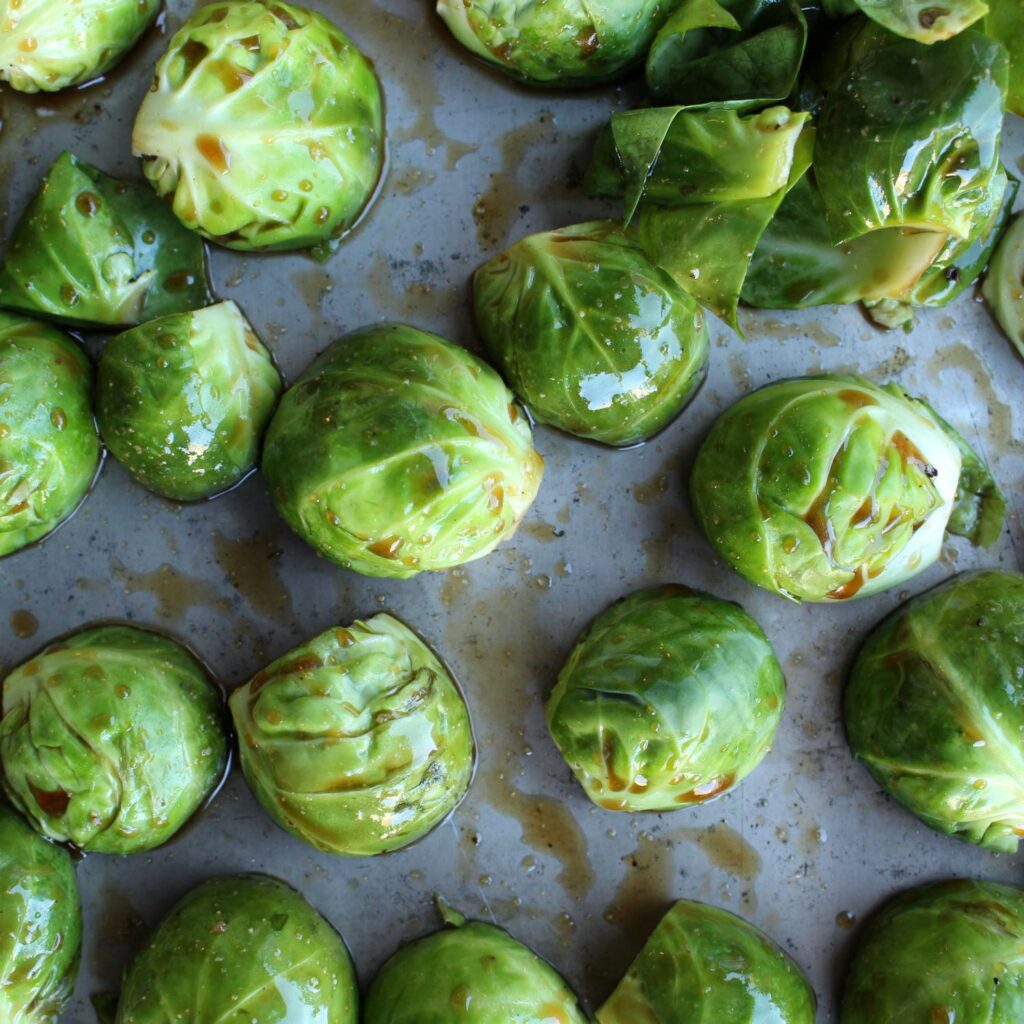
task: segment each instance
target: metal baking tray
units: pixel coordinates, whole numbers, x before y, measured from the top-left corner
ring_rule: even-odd
[[[116,989],[121,972],[146,933],[185,890],[210,874],[267,871],[294,884],[344,932],[364,983],[400,942],[436,928],[434,892],[469,914],[497,922],[556,964],[592,1011],[607,995],[671,900],[686,896],[732,909],[774,935],[807,971],[820,998],[819,1022],[830,1021],[854,924],[892,892],[937,876],[970,875],[1021,882],[1021,863],[933,833],[888,799],[847,752],[838,712],[845,667],[867,629],[903,599],[958,570],[983,565],[1021,568],[1024,473],[1024,366],[970,294],[944,311],[922,312],[912,334],[879,332],[854,307],[742,315],[746,342],[715,322],[710,378],[693,406],[651,444],[628,452],[602,450],[540,427],[535,438],[548,466],[540,497],[517,535],[491,556],[448,574],[395,582],[364,579],[322,561],[278,521],[258,475],[217,501],[179,507],[147,494],[111,459],[79,513],[48,540],[0,562],[0,662],[12,667],[49,638],[92,621],[115,618],[155,625],[189,640],[230,689],[300,641],[338,623],[388,607],[423,633],[454,668],[468,695],[479,743],[479,769],[470,794],[450,821],[412,848],[380,858],[353,861],[320,854],[275,828],[249,794],[237,770],[211,807],[164,849],[128,858],[89,856],[78,867],[87,918],[82,968],[66,1022],[92,1024],[91,992]],[[387,97],[391,164],[379,200],[354,237],[324,266],[299,256],[211,254],[215,288],[241,305],[291,379],[332,339],[369,321],[402,320],[471,343],[468,278],[477,265],[523,234],[615,212],[583,197],[578,184],[597,127],[634,99],[629,87],[571,94],[522,90],[464,55],[446,38],[428,0],[313,0],[312,5],[335,19],[376,63]],[[988,457],[1010,503],[1007,527],[999,545],[980,554],[954,539],[940,562],[905,589],[836,607],[793,605],[749,585],[716,560],[691,519],[684,486],[696,447],[716,415],[749,389],[775,378],[821,371],[854,371],[925,394]],[[788,708],[772,754],[737,790],[710,804],[661,816],[598,811],[572,779],[545,732],[542,703],[579,630],[612,600],[639,587],[669,580],[686,583],[738,601],[760,621],[775,644],[788,679]],[[110,78],[83,91],[31,100],[3,93],[0,138],[0,205],[6,233],[52,160],[66,147],[113,174],[140,179],[129,145],[131,123],[167,39],[192,5],[172,0],[164,24]],[[1024,121],[1010,117],[1004,159],[1024,171]]]

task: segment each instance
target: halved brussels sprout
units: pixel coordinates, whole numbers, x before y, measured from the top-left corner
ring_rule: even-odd
[[[127,972],[118,1005],[116,1024],[168,1024],[172,1021],[190,1021],[200,1024],[232,1021],[265,1024],[358,1024],[358,991],[350,957],[342,936],[296,890],[276,879],[260,875],[239,875],[212,879],[193,889],[172,908]]]
[[[755,620],[737,605],[675,584],[637,592],[613,604],[585,630],[561,671],[547,704],[547,721],[554,741],[588,795],[597,805],[610,810],[667,811],[708,801],[728,791],[758,765],[769,749],[782,715],[786,683],[772,646]]]
[[[567,87],[594,85],[621,77],[641,62],[658,29],[673,7],[671,0],[546,0],[542,4],[531,0],[437,0],[437,11],[459,43],[473,54],[527,84]]]
[[[835,601],[876,593],[906,581],[938,559],[947,528],[985,547],[995,542],[1001,531],[1005,504],[988,470],[963,439],[923,401],[912,397],[895,384],[879,387],[855,376],[827,375],[774,382],[744,397],[718,419],[697,455],[691,479],[691,495],[697,520],[717,553],[751,582],[794,600]]]
[[[1024,761],[1020,738],[1024,731],[1024,684],[1019,669],[1024,662],[1024,575],[993,570],[962,574],[903,605],[868,636],[854,664],[844,698],[844,715],[850,747],[883,788],[932,828],[1004,852],[1014,852],[1024,831]]]
[[[726,911],[694,901],[680,900],[663,918],[616,989],[596,1014],[596,1024],[688,1024],[698,1021],[734,1024],[814,1024],[816,1000],[812,989],[796,964],[773,940],[749,923]]]
[[[41,838],[9,807],[0,803],[0,1019],[7,1024],[54,1024],[72,991],[78,967],[82,932],[81,909],[73,862],[68,851]]]
[[[499,927],[475,921],[467,922],[463,916],[442,905],[442,913],[448,927],[402,947],[379,969],[366,995],[362,1024],[450,1024],[455,1020],[469,1024],[587,1024],[574,995],[553,967]]]
[[[281,391],[281,381],[270,356],[234,302],[225,302],[201,310],[163,317],[123,333],[106,342],[99,364],[97,386],[97,413],[103,437],[112,454],[148,489],[181,502],[210,497],[234,486],[257,466],[262,435]]]
[[[863,928],[848,970],[840,1004],[839,1024],[932,1024],[1017,1024],[1024,1019],[1024,972],[1021,967],[1021,951],[1024,947],[1024,893],[1016,887],[982,880],[958,879],[929,884],[902,893],[884,905]]]
[[[982,292],[995,318],[1018,353],[1024,356],[1024,215],[1018,214],[1011,222],[997,247],[989,268]]]
[[[619,447],[643,442],[668,424],[691,400],[706,376],[709,343],[706,322],[696,302],[669,274],[652,264],[633,236],[609,221],[598,221],[529,236],[477,270],[474,279],[475,316],[485,352],[538,420],[579,436]]]
[[[12,671],[3,682],[3,716],[0,722],[0,755],[7,794],[38,831],[56,841],[69,842],[82,851],[124,854],[149,850],[169,840],[210,796],[225,772],[228,758],[220,695],[197,660],[183,646],[160,634],[129,626],[111,625],[86,629],[54,643]]]
[[[435,335],[399,324],[366,327],[335,342],[306,370],[283,397],[267,431],[262,468],[281,517],[306,541],[335,563],[373,577],[409,578],[424,570],[443,570],[483,556],[514,532],[538,491],[544,464],[532,445],[531,428],[497,373],[469,352]]]
[[[92,366],[81,348],[60,331],[25,318],[0,312],[0,556],[9,554],[49,534],[76,509],[88,492],[100,464],[101,447],[92,412]]]
[[[156,78],[139,111],[133,131],[133,151],[143,159],[143,171],[160,196],[169,196],[173,211],[186,226],[227,247],[242,250],[277,250],[316,247],[316,255],[328,256],[361,215],[375,193],[384,161],[384,119],[380,88],[372,66],[340,29],[318,13],[283,1],[268,3],[230,0],[200,8],[176,34],[156,67]]]
[[[0,274],[0,306],[74,326],[97,327],[130,325],[173,312],[182,312],[211,302],[204,245],[200,239],[185,229],[147,186],[116,180],[65,151],[52,165],[42,185],[16,225]]]
[[[317,848],[342,855],[365,856],[397,850],[421,838],[443,821],[464,797],[473,774],[475,752],[469,714],[457,684],[434,653],[416,634],[390,615],[380,614],[347,627],[328,630],[273,662],[231,695],[230,705],[239,741],[241,764],[247,781],[266,811],[283,828]]]
[[[0,0],[0,81],[21,92],[55,91],[96,79],[118,63],[153,21],[161,5],[159,0],[74,0],[73,4],[60,0]]]

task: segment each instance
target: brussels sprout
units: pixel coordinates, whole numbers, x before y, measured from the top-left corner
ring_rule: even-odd
[[[567,87],[594,85],[621,77],[641,62],[658,29],[673,6],[673,0],[546,0],[542,4],[529,0],[437,0],[437,11],[457,41],[472,54],[494,65],[507,74],[528,84]]]
[[[75,510],[87,494],[100,464],[101,448],[91,410],[92,368],[82,349],[61,332],[27,319],[0,312],[0,556],[9,554],[49,534]]]
[[[979,880],[959,879],[930,884],[899,894],[870,919],[859,938],[844,986],[840,1008],[839,1024],[932,1024],[1017,1024],[1024,1019],[1024,973],[1021,969],[1021,950],[1024,946],[1024,893],[1017,887]]]
[[[284,395],[267,432],[262,467],[279,513],[302,538],[335,563],[373,577],[409,578],[424,570],[443,570],[483,556],[513,533],[538,491],[544,464],[532,446],[531,428],[498,375],[473,355],[435,335],[404,325],[388,324],[363,328],[332,344]]]
[[[203,241],[185,229],[148,187],[114,179],[66,151],[53,163],[38,192],[15,227],[0,275],[0,306],[74,326],[95,327],[133,325],[147,319],[208,304],[211,300]]]
[[[227,247],[242,250],[278,250],[316,247],[315,254],[325,258],[352,227],[372,199],[384,164],[383,98],[372,65],[339,29],[322,16],[298,5],[228,0],[200,8],[175,36],[156,67],[156,78],[139,111],[133,131],[133,151],[143,159],[143,171],[159,195],[169,197],[174,212],[186,226]]]
[[[696,302],[665,272],[651,263],[632,235],[605,220],[529,236],[478,270],[474,278],[475,313],[485,352],[538,420],[576,435],[614,446],[629,446],[646,440],[668,424],[691,400],[706,376],[709,343],[706,322]]]
[[[123,854],[153,849],[171,838],[211,794],[227,768],[227,744],[222,725],[220,696],[201,666],[186,649],[163,635],[128,626],[112,625],[89,628],[53,644],[11,672],[3,682],[3,717],[0,721],[0,755],[7,794],[38,831],[57,841],[68,841],[83,851]]]
[[[266,1024],[358,1024],[358,994],[351,959],[342,937],[295,889],[275,879],[259,875],[238,875],[209,880],[189,892],[169,913],[128,970],[119,1000],[116,1024],[165,1024],[176,1021],[210,1024],[220,1021],[255,1021]]]
[[[109,450],[141,484],[160,495],[183,501],[210,497],[235,485],[257,466],[261,438],[281,389],[281,380],[269,355],[234,302],[226,302],[198,311],[167,316],[120,334],[105,345],[99,364],[97,391],[97,417]]]
[[[596,1015],[597,1024],[688,1024],[699,1021],[735,1024],[814,1024],[816,997],[802,973],[789,956],[763,932],[729,912],[693,901],[681,900],[663,918],[618,986]]]
[[[102,75],[120,61],[153,21],[160,7],[158,0],[41,0],[0,0],[0,82],[6,82],[14,89],[25,93],[50,92],[86,83]]]
[[[986,0],[947,0],[940,6],[929,0],[856,0],[856,6],[870,18],[894,34],[928,44],[948,39],[966,29],[985,16],[989,9]]]
[[[69,852],[42,839],[10,808],[0,803],[0,993],[0,1018],[7,1024],[54,1024],[72,991],[79,961],[82,928],[81,909],[73,864]]]
[[[992,259],[982,292],[997,321],[1016,350],[1024,357],[1024,215],[1018,214],[1010,224],[998,245]]]
[[[230,707],[240,741],[241,763],[248,783],[264,808],[280,826],[317,848],[342,855],[365,856],[400,849],[427,834],[450,813],[466,793],[473,773],[475,753],[469,714],[456,683],[431,649],[403,624],[385,613],[343,628],[328,630],[273,662],[230,696]]]
[[[401,947],[379,970],[366,995],[363,1024],[450,1024],[454,1020],[467,1024],[586,1024],[586,1019],[566,983],[550,965],[499,927],[466,919],[443,905],[441,911],[449,927]]]
[[[664,586],[635,593],[609,607],[582,634],[561,672],[547,703],[547,723],[557,746],[592,801],[608,810],[667,811],[713,799],[730,789],[756,767],[768,751],[780,721],[785,695],[785,679],[772,647],[757,623],[737,605],[681,586]]]
[[[870,634],[855,661],[843,703],[847,734],[853,752],[866,766],[878,783],[930,827],[1003,852],[1014,852],[1024,831],[1024,759],[1019,738],[1024,731],[1024,684],[1018,669],[1024,662],[1024,575],[993,570],[963,574],[903,605]]]
[[[1010,60],[1009,87],[1007,97],[1007,111],[1024,117],[1024,5],[1018,0],[987,0],[988,12],[981,26],[987,35],[998,40],[1007,48]]]
[[[913,398],[893,383],[881,388],[855,376],[827,375],[774,382],[740,400],[718,419],[698,454],[690,482],[696,518],[716,551],[749,581],[794,600],[834,601],[875,593],[905,582],[939,558],[946,528],[987,547],[1000,536],[1005,504],[988,471],[963,439],[924,402]]]

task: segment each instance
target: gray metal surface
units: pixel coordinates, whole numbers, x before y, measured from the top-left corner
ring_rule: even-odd
[[[670,900],[684,896],[715,902],[748,917],[782,942],[811,977],[820,999],[819,1021],[833,1021],[836,989],[855,921],[895,890],[943,875],[975,875],[1020,882],[1022,864],[934,834],[887,799],[848,754],[837,715],[844,668],[866,630],[900,600],[960,569],[980,565],[1020,567],[1024,369],[981,305],[967,296],[947,310],[922,314],[913,334],[877,332],[852,307],[787,314],[745,312],[746,342],[715,324],[710,379],[694,405],[653,444],[625,453],[597,449],[541,428],[536,439],[548,467],[540,497],[517,537],[489,557],[454,572],[400,583],[364,579],[324,563],[278,522],[258,476],[213,503],[178,507],[147,494],[111,461],[80,513],[49,540],[0,563],[0,662],[13,666],[54,635],[101,618],[129,618],[185,636],[231,688],[293,645],[329,626],[387,606],[422,631],[454,667],[469,696],[480,746],[480,765],[471,794],[449,823],[409,850],[364,862],[320,855],[273,827],[236,773],[211,808],[164,850],[131,858],[87,857],[78,869],[88,917],[82,972],[67,1022],[92,1022],[89,993],[115,988],[123,966],[146,932],[189,886],[212,873],[268,871],[296,884],[344,933],[364,981],[399,942],[436,927],[431,895],[510,929],[562,969],[591,1009],[606,995]],[[241,304],[292,379],[319,349],[348,329],[376,320],[403,319],[465,343],[471,338],[467,278],[477,264],[526,232],[572,223],[606,209],[582,198],[577,185],[595,128],[631,97],[617,89],[569,96],[522,91],[462,56],[445,38],[426,0],[313,2],[342,25],[376,62],[388,96],[390,172],[376,208],[340,253],[323,267],[300,257],[212,254],[216,289]],[[797,607],[748,585],[717,562],[692,522],[684,482],[697,445],[714,417],[742,393],[773,378],[824,370],[856,371],[924,393],[987,455],[1010,502],[1005,538],[988,553],[951,541],[941,562],[903,590],[838,607]],[[740,788],[712,804],[667,815],[637,816],[596,810],[573,782],[546,734],[541,703],[578,631],[615,597],[657,581],[681,581],[739,601],[761,621],[777,648],[789,682],[788,710],[772,754]],[[6,231],[52,159],[65,147],[116,174],[139,177],[128,150],[131,121],[166,38],[152,37],[108,82],[71,96],[28,101],[3,95],[0,195]],[[1024,121],[1010,119],[1006,163],[1024,171]],[[176,28],[188,6],[174,0],[167,22]]]

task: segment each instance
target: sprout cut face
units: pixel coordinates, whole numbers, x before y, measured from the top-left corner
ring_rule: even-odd
[[[87,494],[100,464],[101,448],[91,409],[92,368],[82,349],[61,332],[27,319],[0,312],[0,556],[12,553],[50,533],[74,511]]]
[[[171,910],[127,972],[118,1005],[116,1024],[166,1024],[170,1021],[254,1021],[271,1024],[358,1024],[358,996],[352,963],[342,937],[298,892],[280,881],[261,875],[238,875],[209,880],[191,891]]]
[[[384,124],[381,91],[371,64],[336,26],[319,14],[289,3],[221,2],[201,8],[174,37],[157,66],[155,83],[143,102],[133,132],[133,151],[143,159],[143,170],[159,195],[168,197],[182,224],[221,244],[239,250],[278,250],[316,247],[317,255],[327,256],[364,211],[376,189],[384,161]]]
[[[262,436],[280,392],[281,382],[270,356],[233,301],[193,312],[167,316],[116,336],[105,345],[99,365],[96,410],[104,438],[111,452],[143,486],[168,498],[185,501],[209,497],[232,487],[256,467]]]
[[[983,294],[994,316],[1015,349],[1024,357],[1024,215],[1018,214],[1009,226],[998,245],[991,263],[983,288]]]
[[[692,399],[707,373],[708,332],[700,306],[665,272],[652,264],[632,235],[606,220],[529,236],[479,269],[474,276],[474,300],[477,325],[487,354],[538,420],[579,436],[617,447],[641,443],[667,425]]]
[[[230,705],[239,739],[242,767],[251,788],[267,811],[283,828],[316,847],[339,855],[367,856],[399,849],[422,837],[439,824],[462,799],[472,778],[475,752],[469,715],[458,686],[431,649],[410,630],[390,615],[379,614],[366,621],[328,631],[283,656],[231,694]]]
[[[282,517],[302,538],[335,563],[369,576],[407,578],[425,570],[443,570],[483,556],[514,532],[539,489],[544,463],[533,448],[530,426],[497,373],[470,353],[435,335],[406,326],[394,324],[363,328],[335,342],[308,368],[284,396],[267,432],[262,467],[272,496]]]
[[[705,802],[724,793],[753,770],[767,753],[781,718],[786,682],[771,645],[756,622],[736,605],[681,586],[665,586],[636,593],[609,607],[583,634],[561,672],[547,705],[547,723],[557,746],[591,799],[606,810],[666,811]]]
[[[82,851],[124,854],[152,849],[167,841],[203,804],[223,776],[227,763],[227,741],[223,731],[221,697],[196,659],[180,645],[159,634],[127,626],[114,625],[87,629],[53,644],[11,672],[3,682],[3,717],[0,721],[0,755],[7,794],[40,832],[58,842],[70,842]]]

